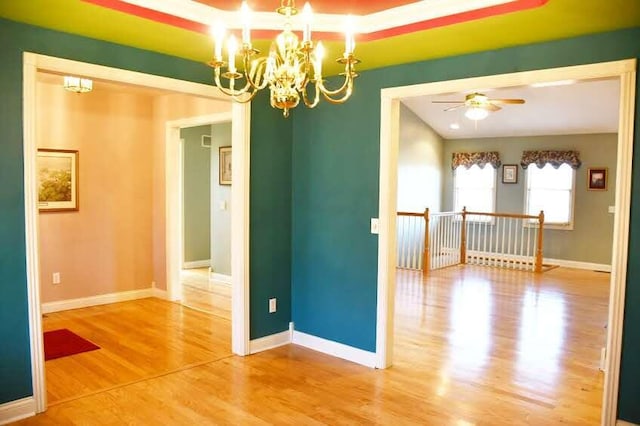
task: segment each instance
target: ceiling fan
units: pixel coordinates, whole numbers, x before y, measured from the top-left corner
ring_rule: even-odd
[[[467,95],[466,95],[464,100],[454,101],[444,101],[434,100],[433,103],[451,103],[460,104],[445,109],[444,111],[451,111],[459,108],[466,107],[465,116],[472,120],[481,120],[487,117],[490,112],[494,112],[499,110],[502,108],[497,104],[525,104],[525,99],[492,99],[481,93],[472,93]]]

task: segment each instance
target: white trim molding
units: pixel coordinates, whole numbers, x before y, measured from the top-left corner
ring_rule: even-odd
[[[386,9],[381,11],[353,17],[355,26],[361,34],[371,33],[421,22],[514,2],[516,0],[432,0],[428,2],[417,2]],[[148,9],[171,15],[202,24],[209,25],[213,22],[223,22],[227,28],[242,29],[242,22],[236,11],[223,10],[198,2],[186,2],[147,0],[124,0],[125,2]],[[314,13],[313,31],[330,32],[342,32],[344,23],[344,15],[321,13]],[[272,12],[254,12],[252,14],[252,29],[273,30],[281,30],[283,22],[281,16]],[[293,30],[302,30],[302,20],[293,20]]]
[[[2,425],[18,421],[35,415],[36,413],[36,406],[34,397],[28,397],[2,404],[0,404],[0,425]]]
[[[340,343],[293,330],[292,343],[301,346],[323,353],[359,364],[372,368],[376,368],[376,353],[367,351]]]
[[[155,289],[147,288],[148,289],[143,289],[120,292],[104,294],[82,298],[79,298],[43,303],[41,309],[43,314],[68,310],[88,307],[134,300],[153,297]]]
[[[616,420],[626,278],[628,258],[628,239],[631,192],[631,164],[633,156],[633,138],[636,80],[636,59],[617,61],[479,77],[381,89],[379,218],[380,222],[378,264],[378,296],[376,342],[376,356],[378,364],[388,368],[392,363],[392,350],[393,334],[392,319],[394,315],[395,259],[395,233],[398,139],[398,102],[406,97],[474,90],[478,87],[489,88],[509,87],[562,80],[580,80],[600,78],[620,78],[620,97],[616,184],[616,190],[613,249],[612,256],[606,368],[602,410],[602,424],[608,426],[616,425]]]
[[[291,336],[289,330],[287,330],[282,332],[270,335],[260,338],[251,340],[249,344],[249,353],[253,354],[286,345],[291,343]]]
[[[611,272],[612,268],[610,264],[603,264],[588,262],[576,261],[559,259],[547,258],[543,258],[543,265],[549,265],[570,268],[578,269],[595,271],[600,272]]]
[[[214,281],[218,283],[228,284],[232,284],[232,277],[229,275],[212,272],[210,275],[209,279],[210,281]]]
[[[192,269],[210,267],[211,260],[209,259],[205,259],[207,260],[190,261],[186,261],[182,264],[183,269]]]

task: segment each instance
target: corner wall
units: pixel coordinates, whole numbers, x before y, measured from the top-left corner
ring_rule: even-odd
[[[436,132],[405,105],[401,103],[400,110],[398,173],[398,190],[397,211],[422,213],[428,207],[432,213],[441,211],[442,188],[443,174],[445,169],[443,165],[443,140]]]

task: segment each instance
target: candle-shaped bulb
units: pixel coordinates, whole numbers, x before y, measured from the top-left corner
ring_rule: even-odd
[[[235,57],[238,47],[237,41],[234,35],[231,35],[231,36],[228,41],[228,47],[227,45],[229,59],[228,70],[231,74],[236,72],[235,61]]]
[[[324,48],[321,42],[318,43],[314,50],[314,55],[315,59],[314,64],[315,78],[320,80],[322,75],[322,63],[325,53]]]
[[[345,49],[344,56],[346,57],[353,53],[354,47],[355,47],[354,32],[353,17],[349,14],[346,19],[345,32]]]
[[[225,30],[223,24],[218,20],[211,28],[211,33],[214,39],[214,59],[217,61],[222,61],[222,52]]]
[[[307,1],[303,8],[302,14],[304,27],[303,28],[303,42],[307,42],[311,41],[311,23],[313,18],[312,14],[312,10],[310,5]]]
[[[251,10],[246,1],[243,1],[241,6],[240,11],[242,26],[242,40],[243,44],[250,44],[251,40],[250,39],[250,30],[251,14]]]

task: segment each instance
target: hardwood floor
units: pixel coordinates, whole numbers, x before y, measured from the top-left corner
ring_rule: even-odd
[[[229,335],[218,336],[220,319],[171,303],[151,299],[121,304],[100,318],[91,318],[80,309],[73,315],[102,330],[93,336],[97,345],[100,332],[124,349],[133,348],[127,356],[111,354],[131,364],[130,370],[145,369],[147,362],[166,368],[175,360],[188,357],[183,367],[167,374],[159,367],[146,379],[142,370],[124,374],[126,381],[80,398],[54,404],[46,412],[18,424],[347,424],[496,425],[586,425],[599,423],[603,373],[598,371],[599,351],[604,344],[609,274],[558,268],[538,275],[471,266],[442,269],[423,281],[419,274],[404,271],[398,272],[395,365],[388,370],[374,370],[293,345],[289,345],[244,358],[227,355]],[[93,367],[77,368],[89,361],[80,356],[100,353],[96,351],[74,356],[78,362],[60,369],[60,374],[75,376],[74,382],[87,382]],[[162,318],[168,317],[176,330],[154,330],[159,322],[147,310]],[[180,336],[190,341],[189,348],[180,343]],[[134,334],[144,342],[128,342]],[[161,343],[164,332],[170,337],[165,345]]]
[[[150,298],[133,301],[47,314],[42,322],[44,331],[66,328],[98,345],[101,349],[45,362],[48,404],[52,405],[115,387],[230,356],[230,324],[228,320],[196,311],[177,304]]]
[[[231,284],[224,283],[209,279],[209,272],[208,268],[198,268],[196,269],[185,269],[181,271],[182,303],[186,306],[230,320],[231,318]]]

